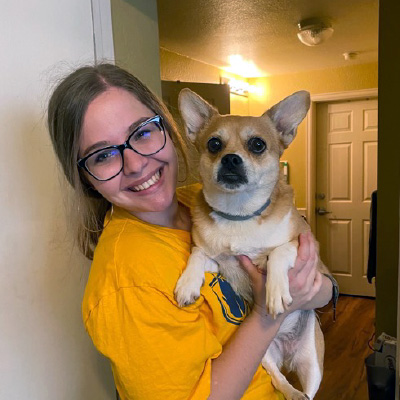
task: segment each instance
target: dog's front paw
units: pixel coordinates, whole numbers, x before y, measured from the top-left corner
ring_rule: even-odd
[[[280,314],[281,314],[291,305],[293,300],[290,294],[288,281],[277,282],[267,278],[266,289],[266,305],[267,313],[271,315],[275,318]]]
[[[175,288],[175,298],[179,306],[182,307],[189,305],[195,302],[200,296],[200,290],[204,282],[204,277],[196,276],[192,276],[187,273],[183,273],[179,279]]]

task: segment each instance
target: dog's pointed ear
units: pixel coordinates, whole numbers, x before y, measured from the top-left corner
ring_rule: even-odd
[[[291,143],[296,135],[298,126],[306,116],[310,106],[310,94],[306,91],[299,91],[294,93],[275,105],[264,113],[263,116],[266,115],[272,120],[278,131],[285,148]]]
[[[194,142],[197,134],[206,124],[210,120],[212,116],[218,113],[216,109],[198,95],[189,89],[185,88],[179,93],[178,104],[179,108],[184,124],[186,132],[191,141]]]

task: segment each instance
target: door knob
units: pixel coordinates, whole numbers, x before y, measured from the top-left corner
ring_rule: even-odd
[[[319,207],[317,208],[316,209],[316,213],[319,215],[323,215],[331,213],[331,211],[327,211],[325,208]]]

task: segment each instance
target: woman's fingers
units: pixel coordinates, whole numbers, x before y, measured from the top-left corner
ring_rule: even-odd
[[[308,260],[309,256],[309,239],[307,234],[302,233],[299,237],[299,245],[295,262],[294,267],[289,270],[288,272],[289,280],[291,280],[296,279],[298,275],[302,270],[306,264]]]
[[[236,257],[239,261],[242,267],[248,274],[252,282],[254,288],[265,284],[265,275],[267,274],[255,265],[252,262],[247,256],[243,255],[240,255]]]
[[[256,269],[256,268],[252,262],[247,256],[243,255],[238,255],[237,258],[242,266],[250,276],[252,276],[257,272]]]
[[[299,239],[299,244],[298,253],[294,267],[289,272],[290,291],[293,296],[308,296],[308,294],[312,288],[316,277],[317,271],[316,267],[318,259],[316,249],[316,242],[311,232],[300,234]]]
[[[310,254],[310,237],[309,232],[304,233],[300,234],[299,239],[298,257],[299,261],[299,265],[303,265],[302,264],[307,262],[309,258]]]
[[[320,291],[322,284],[322,274],[318,271],[316,271],[316,273],[315,278],[308,297],[308,301],[311,301],[316,294]]]
[[[266,278],[265,274],[260,272],[258,268],[252,262],[247,256],[241,255],[237,257],[242,267],[248,274],[251,281],[253,291],[254,303],[259,305],[261,308],[265,308],[265,286]]]

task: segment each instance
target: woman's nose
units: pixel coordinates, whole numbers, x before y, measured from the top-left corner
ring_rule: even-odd
[[[143,156],[128,148],[124,150],[123,154],[124,160],[124,164],[123,171],[125,175],[128,175],[141,172],[148,162],[148,158],[145,156]]]

